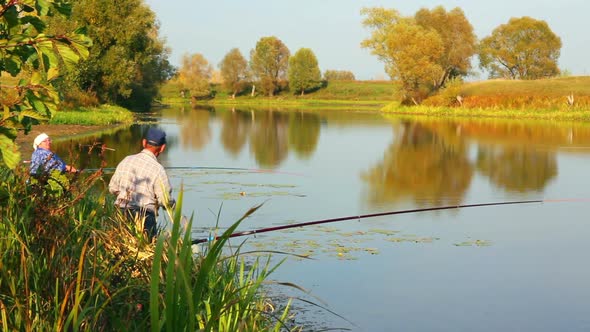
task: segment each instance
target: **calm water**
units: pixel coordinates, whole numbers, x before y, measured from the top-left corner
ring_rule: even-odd
[[[273,276],[275,280],[291,282],[309,290],[309,294],[284,287],[277,291],[320,304],[344,318],[297,300],[298,321],[315,331],[321,327],[368,331],[590,331],[590,267],[586,261],[590,248],[590,226],[587,219],[589,193],[590,147],[590,126],[583,124],[560,124],[508,121],[412,120],[357,112],[291,113],[252,111],[169,109],[153,115],[152,121],[169,133],[168,151],[160,158],[165,166],[184,168],[168,171],[175,188],[185,187],[185,214],[195,216],[194,237],[201,237],[218,222],[221,229],[236,221],[249,207],[264,203],[256,213],[244,221],[239,231],[292,223],[424,207],[526,200],[558,200],[541,203],[457,209],[354,220],[233,239],[234,245],[246,240],[247,249],[268,249],[310,255],[310,260],[289,257]],[[139,125],[92,138],[76,140],[76,144],[106,143],[112,150],[105,151],[106,167],[113,167],[127,154],[139,151],[139,139],[146,125]],[[85,154],[76,162],[87,168],[98,167],[97,153]],[[194,169],[190,167],[232,167],[246,170]],[[67,158],[68,142],[61,142],[59,153]]]

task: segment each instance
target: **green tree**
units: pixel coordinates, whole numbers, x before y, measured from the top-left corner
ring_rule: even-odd
[[[380,8],[364,8],[361,13],[367,16],[363,21],[363,25],[373,30],[371,37],[363,41],[360,46],[371,49],[372,54],[377,55],[385,64],[385,69],[391,79],[399,82],[403,101],[418,104],[436,88],[436,83],[445,71],[440,64],[440,59],[444,53],[444,45],[442,39],[435,29],[428,29],[417,24],[414,19],[401,17],[397,11]]]
[[[273,36],[268,37],[263,37],[256,43],[256,48],[251,51],[250,56],[250,66],[253,72],[260,84],[263,92],[272,97],[280,88],[279,81],[286,79],[288,68],[288,62],[290,55],[289,49],[285,46],[281,40]]]
[[[436,87],[437,90],[443,87],[448,80],[458,77],[466,76],[471,68],[471,57],[475,54],[476,48],[476,37],[473,31],[473,27],[469,22],[461,9],[455,8],[447,12],[441,5],[432,10],[420,9],[415,15],[415,19],[417,24],[428,29],[434,29],[439,35],[443,43],[444,50],[442,55],[438,60],[438,64],[442,67],[443,71],[441,77],[437,80]]]
[[[197,53],[192,55],[184,54],[182,58],[182,63],[178,75],[178,81],[183,91],[188,92],[191,97],[197,99],[208,97],[211,95],[210,83],[209,83],[212,73],[212,67],[202,54]]]
[[[289,60],[289,67],[288,71],[289,77],[289,87],[296,92],[300,92],[303,96],[305,91],[319,87],[321,83],[321,72],[319,68],[317,58],[311,49],[307,48],[300,48]]]
[[[546,22],[528,17],[511,18],[507,24],[501,25],[494,30],[491,35],[483,39],[479,46],[479,53],[480,67],[488,70],[492,78],[498,77],[516,79],[535,79],[559,75],[559,69],[557,64],[562,44],[560,38],[553,33]]]
[[[248,62],[237,48],[233,48],[225,55],[219,66],[223,80],[223,85],[232,95],[232,99],[234,99],[237,93],[241,92],[244,88],[249,76],[248,73]]]
[[[72,24],[80,24],[88,27],[88,34],[94,41],[89,58],[81,63],[68,77],[63,89],[66,93],[70,91],[83,91],[96,96],[100,102],[112,103],[132,108],[148,108],[153,99],[157,97],[159,86],[174,74],[174,69],[168,61],[169,50],[164,46],[164,41],[158,37],[159,26],[156,21],[155,13],[141,0],[123,0],[119,1],[103,0],[78,0],[73,2],[72,16],[70,20],[53,20],[50,25],[52,30],[69,29]]]
[[[345,80],[353,81],[356,80],[354,75],[351,71],[337,70],[326,70],[324,74],[324,79],[328,81]]]
[[[0,122],[0,166],[15,168],[20,160],[20,153],[14,141],[19,130],[28,133],[33,125],[51,118],[56,111],[60,100],[55,84],[66,69],[71,68],[88,55],[88,49],[92,44],[83,30],[74,30],[55,35],[47,34],[46,20],[53,15],[70,15],[69,1],[12,1],[0,0],[0,102],[3,112]],[[5,79],[8,73],[19,80]]]

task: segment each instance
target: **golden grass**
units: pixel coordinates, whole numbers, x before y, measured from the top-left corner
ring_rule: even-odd
[[[464,96],[487,96],[506,95],[529,96],[564,97],[570,94],[574,94],[574,96],[590,96],[590,76],[574,76],[570,77],[564,77],[536,80],[512,80],[498,79],[475,82],[464,84],[461,91]]]

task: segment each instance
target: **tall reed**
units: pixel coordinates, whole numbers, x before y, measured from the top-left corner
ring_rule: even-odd
[[[42,330],[73,331],[177,331],[181,330],[228,331],[251,331],[287,329],[285,323],[288,306],[278,318],[269,309],[262,284],[276,266],[271,268],[268,260],[262,264],[257,258],[250,264],[237,252],[228,254],[226,249],[227,237],[222,237],[208,246],[205,253],[195,255],[191,247],[190,232],[180,226],[182,195],[175,212],[166,211],[174,222],[170,233],[161,234],[155,243],[149,243],[137,226],[127,221],[113,206],[112,197],[92,189],[95,182],[101,179],[100,172],[87,177],[77,175],[67,178],[67,186],[61,191],[55,191],[46,185],[49,179],[30,180],[24,170],[0,170],[0,331],[38,331]],[[239,221],[226,231],[226,235],[237,228]],[[254,212],[255,207],[244,216]]]

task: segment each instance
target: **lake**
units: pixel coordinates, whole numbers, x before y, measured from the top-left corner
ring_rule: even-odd
[[[358,331],[590,331],[590,267],[586,260],[590,249],[590,226],[587,221],[590,160],[590,125],[585,123],[558,123],[535,121],[401,117],[350,111],[266,111],[247,109],[193,109],[173,107],[149,115],[141,124],[92,137],[55,142],[59,155],[86,169],[100,166],[98,152],[69,154],[81,144],[83,150],[96,141],[112,149],[104,152],[106,167],[114,167],[125,155],[139,151],[141,134],[150,125],[157,125],[168,133],[168,150],[159,158],[168,171],[176,194],[183,187],[185,216],[194,213],[193,238],[206,237],[212,228],[225,229],[255,205],[263,205],[238,227],[242,231],[341,217],[351,220],[235,238],[230,243],[238,245],[245,241],[244,250],[273,250],[307,256],[311,259],[275,254],[274,259],[288,258],[272,276],[272,280],[294,283],[309,293],[280,285],[276,292],[306,300],[293,302],[297,310],[296,321],[312,331],[327,328]],[[366,218],[353,218],[360,215],[422,208],[534,200],[543,202],[461,208]]]

